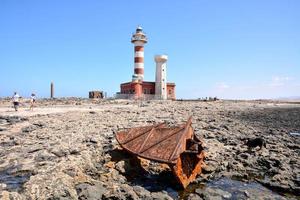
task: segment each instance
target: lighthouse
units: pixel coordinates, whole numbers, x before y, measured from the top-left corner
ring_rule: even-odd
[[[172,99],[172,100],[176,99],[175,92],[175,83],[167,82],[166,63],[168,59],[168,55],[159,55],[155,56],[156,68],[156,77],[155,82],[151,81],[144,81],[144,46],[147,42],[147,37],[143,30],[141,26],[137,26],[135,33],[133,33],[131,37],[131,41],[134,45],[134,73],[130,82],[120,83],[120,91],[116,95],[117,98],[132,99],[142,99],[146,100],[157,99],[161,100]]]
[[[144,46],[147,42],[147,38],[145,34],[144,35],[143,30],[141,26],[139,26],[136,28],[136,32],[132,35],[131,42],[132,43],[134,44],[134,73],[132,77],[132,81],[134,82],[138,82],[143,81],[144,77]]]

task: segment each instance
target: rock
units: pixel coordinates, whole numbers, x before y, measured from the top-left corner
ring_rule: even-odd
[[[32,124],[38,127],[41,128],[42,128],[46,126],[43,122],[37,122],[35,123]]]
[[[24,133],[28,133],[33,131],[37,129],[37,127],[33,125],[29,126],[22,128],[22,132]]]
[[[29,153],[33,153],[39,151],[43,149],[43,147],[39,145],[34,145],[36,146],[31,146],[28,150],[27,152]]]
[[[121,193],[112,192],[114,193],[103,194],[102,199],[103,200],[127,200],[124,194],[119,194]]]
[[[1,141],[0,146],[5,146],[9,147],[13,146],[18,145],[18,142],[17,142],[13,140],[12,141],[8,141],[2,142]]]
[[[147,190],[140,186],[133,186],[134,193],[135,192],[138,196],[139,198],[144,199],[151,199],[151,193]]]
[[[0,192],[0,198],[3,200],[26,200],[26,198],[18,193],[17,192],[13,192],[3,191],[1,195],[1,190]]]
[[[70,154],[75,155],[81,154],[80,153],[80,149],[75,147],[71,147],[70,151],[69,149]]]
[[[8,123],[7,122],[7,120],[1,118],[1,115],[0,118],[0,125]]]
[[[96,144],[99,142],[95,139],[97,138],[90,137],[88,138],[87,139],[86,137],[85,142],[89,143],[93,143]]]
[[[108,168],[115,168],[115,162],[111,161],[110,161],[106,163],[105,164],[104,166]]]
[[[56,168],[55,172],[49,172],[30,177],[30,180],[25,184],[24,188],[28,197],[28,199],[63,199],[61,200],[68,199],[77,199],[77,194],[75,186],[73,180],[73,178],[62,172],[59,172]]]
[[[224,193],[223,193],[222,197],[225,199],[230,199],[232,195],[228,192]]]
[[[275,158],[270,158],[270,161],[272,161],[272,166],[276,168],[281,168],[282,167],[282,163],[279,159]]]
[[[221,164],[220,168],[222,169],[220,170],[226,170],[229,165],[229,162],[227,161],[222,161]]]
[[[215,165],[209,165],[209,163],[207,163],[207,164],[203,166],[202,170],[204,171],[201,171],[205,174],[214,172],[216,170],[217,166]],[[213,163],[215,163],[214,161]]]
[[[196,184],[207,182],[208,180],[208,176],[210,175],[206,174],[201,174],[192,182]]]
[[[202,200],[202,199],[199,195],[195,194],[189,194],[187,198],[185,199],[190,200]]]
[[[243,164],[237,161],[233,161],[229,163],[228,168],[229,169],[237,171],[244,171],[244,167]]]
[[[259,165],[267,169],[270,169],[272,165],[270,161],[265,158],[261,157],[263,158],[259,158],[257,161]]]
[[[237,140],[229,139],[231,140],[228,140],[226,141],[226,145],[230,145],[235,146],[239,144]]]
[[[296,184],[296,185],[300,186],[300,174],[298,174],[298,176],[297,174],[293,180]]]
[[[228,126],[226,125],[222,125],[220,126],[226,130],[229,130]]]
[[[246,153],[242,153],[238,155],[243,159],[248,159],[250,156],[250,154]]]
[[[292,187],[292,190],[294,194],[300,194],[300,187]]]
[[[269,181],[257,179],[255,180],[260,183],[266,187],[271,188],[274,190],[282,192],[292,192],[290,187],[288,185],[284,185],[280,184],[278,182],[270,181]]]
[[[126,181],[125,177],[121,175],[120,175],[118,171],[114,169],[110,169],[110,172],[105,175],[107,177],[108,181],[115,181],[119,183],[119,184],[121,183],[125,183]]]
[[[244,192],[245,196],[249,198],[250,196],[248,191],[246,189]]]
[[[171,200],[174,198],[172,198],[167,194],[163,192],[152,192],[151,194],[151,198],[155,200]]]
[[[4,190],[7,186],[5,183],[0,183],[0,191]]]
[[[26,197],[25,197],[22,195],[16,192],[10,192],[10,200],[27,200]]]
[[[134,191],[132,187],[126,184],[122,184],[120,185],[114,184],[113,189],[114,187],[114,189],[107,193],[103,194],[102,199],[110,199],[131,200],[136,200],[140,199],[136,193]]]
[[[269,182],[267,185],[271,188],[272,188],[278,191],[285,192],[291,192],[290,187],[287,185],[282,184],[282,182],[278,183],[279,182]]]
[[[8,129],[6,128],[0,127],[0,133],[2,131],[6,131]]]
[[[58,157],[63,157],[69,154],[70,153],[67,149],[61,148],[54,148],[51,150],[51,154],[52,153]]]
[[[7,116],[3,118],[10,124],[14,124],[24,121],[28,121],[28,119],[23,117],[15,116]]]
[[[10,193],[7,191],[2,191],[1,196],[0,196],[2,200],[10,200]]]
[[[98,183],[97,183],[94,185],[89,184],[85,183],[81,183],[81,184],[76,185],[76,189],[78,197],[79,200],[86,200],[84,199],[93,200],[101,200],[104,193],[105,194],[107,192],[105,188],[104,188],[102,184]]]
[[[120,187],[121,193],[122,191],[125,195],[126,199],[130,199],[135,200],[139,199],[138,195],[135,193],[132,187],[126,184],[122,184]]]
[[[125,161],[123,160],[121,161],[120,161],[114,165],[116,166],[115,167],[119,172],[124,174],[126,172],[125,169]]]
[[[220,128],[211,124],[207,125],[209,126],[203,128],[203,129],[212,131],[216,130],[219,130]]]
[[[35,156],[35,161],[39,162],[46,161],[51,161],[55,160],[56,157],[52,154],[45,150],[44,150],[40,152]]]
[[[267,172],[267,173],[269,176],[273,176],[279,173],[280,173],[280,172],[279,168],[271,167]]]
[[[222,200],[223,198],[226,199],[230,199],[232,195],[230,193],[217,188],[205,188],[204,190],[202,189],[196,189],[195,192],[196,193],[201,197],[204,199],[209,199],[220,200],[218,199]]]

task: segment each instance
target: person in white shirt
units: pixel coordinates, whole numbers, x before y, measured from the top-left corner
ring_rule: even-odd
[[[36,95],[33,93],[32,92],[30,99],[30,110],[33,110],[33,108],[35,104],[36,99]]]
[[[14,92],[14,94],[12,98],[13,103],[15,111],[18,111],[19,103],[20,96],[19,95],[17,92]]]

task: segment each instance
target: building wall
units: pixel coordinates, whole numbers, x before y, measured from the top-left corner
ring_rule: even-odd
[[[155,83],[153,82],[143,82],[142,88],[143,94],[149,94],[154,95],[155,93]]]
[[[175,100],[176,99],[175,88],[175,84],[173,83],[167,83],[167,98],[170,99]]]
[[[143,94],[150,95],[155,95],[155,82],[127,82],[129,83],[124,83],[120,85],[121,88],[120,93],[123,94],[131,94],[136,96],[136,98],[139,98],[143,96]],[[176,99],[175,90],[175,84],[173,83],[167,83],[167,95],[168,99]]]
[[[128,82],[130,83],[124,83],[120,85],[121,89],[121,94],[135,94],[135,90],[133,82]]]
[[[90,91],[89,94],[89,98],[103,98],[104,96],[102,91]]]

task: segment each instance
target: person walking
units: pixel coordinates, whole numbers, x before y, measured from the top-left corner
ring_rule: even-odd
[[[35,106],[36,99],[36,95],[33,93],[32,92],[30,99],[30,110],[33,110],[34,104]]]
[[[13,103],[15,111],[19,111],[18,110],[20,98],[19,94],[16,92],[14,92],[14,94],[12,98]]]

